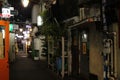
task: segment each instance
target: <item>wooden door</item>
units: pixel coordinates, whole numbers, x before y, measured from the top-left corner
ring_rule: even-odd
[[[82,30],[80,33],[80,42],[81,46],[80,44],[80,51],[81,49],[80,53],[81,51],[80,56],[80,75],[86,79],[84,80],[89,80],[89,48],[88,43],[89,45],[88,34],[88,30]]]
[[[78,30],[76,29],[71,31],[73,33],[71,34],[72,40],[71,50],[72,52],[72,75],[77,76],[79,72],[79,49],[78,45],[79,47],[78,40],[79,40],[78,35]]]
[[[9,80],[9,68],[8,57],[9,43],[9,21],[6,21],[0,20],[0,80]]]

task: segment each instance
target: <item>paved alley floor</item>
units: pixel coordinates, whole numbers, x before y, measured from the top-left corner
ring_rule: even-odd
[[[17,55],[16,60],[14,63],[10,64],[10,80],[58,80],[56,74],[54,73],[49,69],[48,70],[47,63],[44,61],[42,61],[38,60],[40,61],[35,61],[30,58],[29,58],[25,55]]]

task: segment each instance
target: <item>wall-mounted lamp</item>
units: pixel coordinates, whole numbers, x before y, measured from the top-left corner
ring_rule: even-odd
[[[41,26],[43,24],[43,20],[41,16],[39,15],[37,18],[37,26]]]
[[[29,0],[21,0],[24,7],[27,7],[29,3]]]

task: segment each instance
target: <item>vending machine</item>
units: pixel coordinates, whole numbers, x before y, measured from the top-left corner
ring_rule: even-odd
[[[0,80],[9,80],[9,63],[8,59],[9,45],[9,21],[1,20],[0,21]]]

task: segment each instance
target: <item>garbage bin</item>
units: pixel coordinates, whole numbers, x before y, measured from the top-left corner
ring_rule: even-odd
[[[56,67],[58,72],[61,72],[62,66],[62,61],[61,57],[57,57],[56,60]]]
[[[34,60],[39,60],[39,56],[40,44],[40,40],[37,36],[35,39],[34,37],[34,52],[35,50],[34,55]]]
[[[34,60],[39,60],[39,50],[35,50],[34,55]]]

